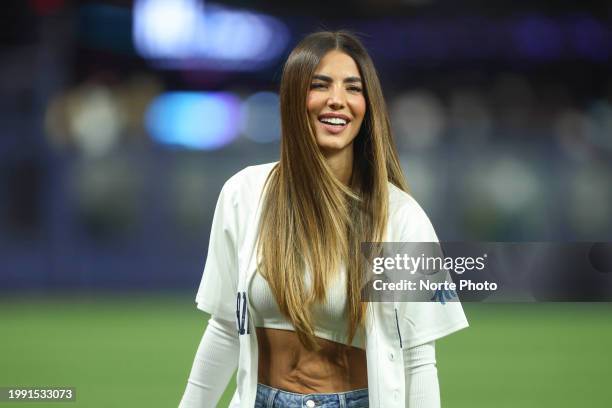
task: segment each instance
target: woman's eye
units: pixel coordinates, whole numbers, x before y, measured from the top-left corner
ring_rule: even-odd
[[[319,83],[313,83],[315,84],[311,84],[311,89],[320,88],[324,87],[326,85]]]
[[[353,87],[349,87],[348,90],[356,92],[361,92],[362,90],[362,88],[354,86]]]

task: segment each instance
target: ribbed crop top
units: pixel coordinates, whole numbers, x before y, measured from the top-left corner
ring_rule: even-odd
[[[326,291],[326,302],[322,304],[314,304],[313,309],[313,316],[315,327],[315,336],[347,345],[348,337],[348,323],[346,287],[346,270],[343,266],[340,272]],[[295,331],[291,321],[282,315],[267,280],[259,273],[255,273],[249,288],[249,297],[251,305],[255,312],[252,317],[255,327],[271,328]],[[363,329],[359,327],[352,342],[353,347],[365,349],[365,345]],[[305,277],[305,285],[308,291],[312,286],[310,273],[306,272]]]

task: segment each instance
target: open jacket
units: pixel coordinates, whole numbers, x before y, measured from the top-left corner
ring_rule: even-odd
[[[266,178],[276,163],[269,163],[245,168],[233,176],[224,184],[216,206],[212,227],[207,258],[201,283],[196,298],[198,308],[210,314],[226,320],[235,320],[240,343],[237,377],[237,389],[230,407],[252,408],[255,402],[257,382],[258,348],[255,328],[252,323],[254,311],[249,302],[247,288],[257,269],[256,248],[262,193]],[[402,349],[417,346],[444,336],[468,326],[461,304],[457,302],[442,303],[438,302],[370,302],[365,321],[365,340],[370,408],[385,408],[404,407],[405,394],[404,363]],[[389,216],[386,242],[438,242],[437,237],[429,220],[421,208],[411,196],[389,183]]]

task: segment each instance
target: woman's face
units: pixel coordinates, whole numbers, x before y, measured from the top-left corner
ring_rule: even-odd
[[[307,109],[310,121],[316,135],[317,144],[324,153],[336,153],[348,148],[352,148],[352,142],[359,132],[366,110],[366,103],[361,76],[354,60],[347,54],[337,50],[333,50],[327,53],[316,68],[310,87],[307,99]]]

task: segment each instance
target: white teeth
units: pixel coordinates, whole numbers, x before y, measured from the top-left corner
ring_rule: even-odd
[[[330,117],[326,118],[321,118],[320,120],[321,122],[336,125],[343,125],[347,124],[347,121],[344,119],[333,117]]]

